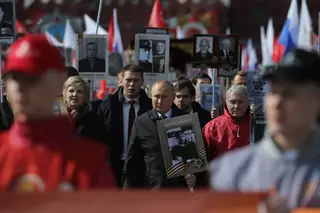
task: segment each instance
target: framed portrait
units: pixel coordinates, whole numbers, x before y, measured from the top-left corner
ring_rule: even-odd
[[[11,44],[14,42],[16,33],[16,28],[15,21],[16,23],[15,5],[15,1],[13,0],[2,0],[0,3],[0,44]]]
[[[230,77],[236,73],[239,69],[239,63],[241,59],[239,54],[239,36],[237,35],[218,35],[216,40],[217,44],[216,43],[217,48],[215,49],[215,53],[218,57],[218,76],[221,77]]]
[[[109,62],[108,43],[108,39],[107,35],[85,34],[77,34],[77,38],[76,61],[76,65],[80,76],[86,79],[106,79],[108,74]]]
[[[216,39],[214,35],[206,34],[195,34],[193,38],[193,57],[192,61],[194,69],[195,68],[215,68],[217,65],[218,60],[214,50],[215,49]]]
[[[159,28],[149,27],[145,27],[145,34],[163,34],[161,35],[165,34],[169,34],[169,30],[166,28]]]
[[[162,35],[140,34],[136,34],[135,39],[135,62],[144,68],[144,80],[146,84],[152,84],[158,80],[168,80],[169,66],[169,57],[170,39],[169,35]]]
[[[198,115],[196,112],[191,114],[185,115],[169,119],[159,120],[157,122],[158,132],[160,140],[164,161],[168,178],[172,178],[182,176],[193,173],[201,172],[206,170],[208,164],[207,159],[206,152],[202,136]]]

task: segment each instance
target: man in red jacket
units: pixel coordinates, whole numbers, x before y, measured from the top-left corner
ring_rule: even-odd
[[[41,35],[30,35],[22,38],[12,45],[4,68],[2,72],[6,85],[6,90],[14,115],[14,123],[8,131],[0,134],[0,191],[25,191],[36,192],[62,190],[85,190],[96,187],[101,188],[114,187],[113,176],[106,161],[107,151],[105,147],[93,141],[80,138],[74,135],[74,127],[67,117],[55,117],[51,111],[57,95],[61,90],[65,78],[64,61],[58,49],[49,44],[46,38]]]
[[[226,96],[226,106],[224,109],[224,114],[210,121],[203,129],[203,136],[208,145],[208,148],[210,160],[230,150],[248,145],[250,142],[250,110],[249,105],[248,92],[245,86],[241,85],[234,85],[227,91]]]

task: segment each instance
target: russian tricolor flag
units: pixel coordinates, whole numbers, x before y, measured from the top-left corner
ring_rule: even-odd
[[[288,53],[288,52],[297,47],[298,36],[298,32],[299,20],[297,0],[292,0],[290,6],[287,16],[287,18],[278,40],[279,44],[283,48],[283,52],[280,57],[282,57]]]
[[[120,54],[122,57],[123,59],[123,53],[124,53],[122,40],[120,31],[118,23],[117,14],[117,9],[113,9],[113,15],[111,18],[108,31],[108,49],[109,53],[115,52]]]

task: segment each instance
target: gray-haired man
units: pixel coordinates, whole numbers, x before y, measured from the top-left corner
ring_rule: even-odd
[[[244,148],[226,155],[212,163],[210,168],[211,176],[211,187],[216,190],[259,191],[268,191],[275,187],[278,193],[276,202],[268,202],[268,207],[280,207],[279,203],[285,199],[285,203],[289,210],[296,207],[303,206],[316,206],[320,207],[320,130],[317,124],[317,117],[320,111],[320,67],[320,58],[316,53],[312,53],[301,50],[297,50],[288,53],[276,69],[263,75],[265,79],[270,80],[271,88],[265,97],[265,106],[267,125],[267,130],[264,137],[261,142],[254,147],[250,147]],[[286,212],[286,209],[282,209],[276,212]],[[273,212],[269,208],[266,212]]]

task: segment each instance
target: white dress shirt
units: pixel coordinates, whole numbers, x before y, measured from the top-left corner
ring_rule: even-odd
[[[158,113],[158,116],[161,118],[162,115],[164,115],[168,118],[171,118],[172,116],[172,107],[167,113],[163,114]]]
[[[130,100],[135,101],[134,107],[135,111],[135,115],[136,117],[138,116],[138,112],[140,108],[139,102],[139,98],[134,99],[130,99],[126,97],[124,97],[123,104],[123,150],[121,158],[121,160],[125,160],[127,156],[128,148],[128,143],[129,137],[128,139],[129,121],[129,111],[131,106],[129,102]]]

